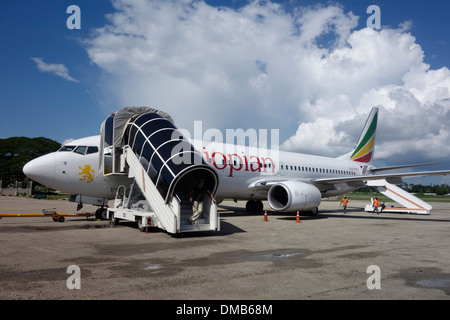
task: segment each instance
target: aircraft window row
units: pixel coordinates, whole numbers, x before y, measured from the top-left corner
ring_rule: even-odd
[[[64,145],[66,146],[62,146],[58,151],[63,152],[72,152],[72,151],[79,154],[84,155],[96,153],[98,152],[98,147],[94,146],[76,146]]]
[[[301,166],[285,165],[286,170],[297,171],[310,172],[323,173],[332,174],[351,175],[355,175],[357,174],[353,171],[344,170],[332,169],[318,168]],[[285,169],[284,168],[284,165],[281,165],[281,170]]]

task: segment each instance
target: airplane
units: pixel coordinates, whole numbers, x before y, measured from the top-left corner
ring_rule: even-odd
[[[267,200],[272,210],[282,212],[309,211],[315,215],[323,198],[344,195],[368,185],[369,181],[382,181],[400,184],[402,178],[450,174],[450,170],[395,173],[382,173],[391,170],[431,164],[412,164],[400,166],[377,168],[372,165],[374,157],[376,131],[379,111],[379,107],[372,107],[355,148],[348,153],[336,158],[296,153],[277,150],[273,153],[271,149],[228,144],[217,141],[207,141],[189,140],[195,147],[195,152],[201,156],[203,168],[209,170],[209,180],[217,180],[212,189],[216,201],[220,203],[223,199],[246,200],[246,208],[248,212],[263,212],[263,201]],[[23,167],[23,171],[29,178],[49,187],[71,195],[72,201],[82,202],[91,197],[106,200],[115,199],[119,186],[133,184],[133,177],[122,173],[112,174],[115,164],[111,157],[115,151],[111,136],[107,144],[104,130],[114,118],[113,113],[102,125],[102,134],[79,139],[65,144],[57,151],[37,158],[29,162]],[[116,120],[119,114],[136,112],[141,114],[150,110],[163,115],[167,120],[174,121],[171,117],[162,111],[140,107],[126,107],[116,112]],[[121,145],[134,143],[129,137],[126,141],[127,134],[134,135],[137,129],[133,128],[123,135],[124,139]],[[100,202],[101,207],[96,214],[104,212],[105,201]],[[148,156],[146,164],[149,175],[151,171]],[[411,199],[405,194],[400,196],[411,203]],[[158,181],[162,176],[161,172],[157,177]],[[116,159],[122,157],[121,152]]]

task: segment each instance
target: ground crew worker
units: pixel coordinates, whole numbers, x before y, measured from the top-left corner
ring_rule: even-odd
[[[349,201],[349,199],[345,196],[344,196],[340,203],[343,207],[343,211],[344,215],[346,213],[347,205]]]
[[[377,210],[379,210],[378,208],[380,207],[380,203],[378,199],[376,198],[378,197],[376,197],[373,202],[374,213],[375,212],[380,212]]]

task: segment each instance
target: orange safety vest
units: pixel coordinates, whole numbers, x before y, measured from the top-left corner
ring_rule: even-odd
[[[378,207],[376,206],[380,206],[380,204],[378,200],[376,198],[373,203],[373,206]]]
[[[341,201],[344,206],[347,206],[349,200],[345,198],[344,197]]]

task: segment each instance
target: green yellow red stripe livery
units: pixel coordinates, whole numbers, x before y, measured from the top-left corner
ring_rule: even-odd
[[[374,155],[375,139],[377,125],[378,113],[378,108],[374,107],[371,111],[363,130],[361,137],[356,147],[350,157],[351,160],[366,163],[371,163],[373,159]]]

